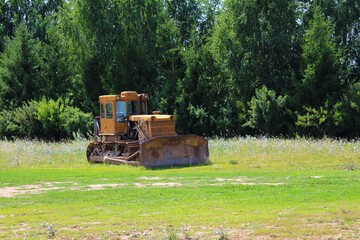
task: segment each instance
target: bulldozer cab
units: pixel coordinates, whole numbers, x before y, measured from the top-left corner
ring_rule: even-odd
[[[122,135],[128,133],[128,123],[130,115],[143,115],[147,114],[147,101],[149,98],[149,94],[138,94],[135,92],[130,91],[126,92],[123,92],[119,95],[107,95],[99,97],[100,103],[100,126],[99,126],[101,130],[99,135],[114,136]]]

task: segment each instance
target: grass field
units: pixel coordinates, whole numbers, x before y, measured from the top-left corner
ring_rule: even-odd
[[[88,164],[85,157],[86,140],[60,143],[50,143],[24,140],[12,142],[0,141],[0,239],[188,239],[360,239],[360,141],[351,141],[324,139],[322,140],[258,138],[247,137],[228,139],[210,139],[209,144],[211,165],[203,166],[154,169],[147,169],[140,167]]]

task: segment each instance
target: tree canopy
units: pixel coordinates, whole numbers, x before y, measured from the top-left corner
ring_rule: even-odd
[[[117,94],[126,90],[149,93],[151,98],[150,109],[176,115],[177,131],[182,134],[189,133],[227,136],[253,134],[292,136],[299,134],[309,136],[359,137],[360,131],[356,118],[360,112],[358,91],[360,82],[360,0],[266,0],[181,0],[140,0],[136,1],[104,0],[48,0],[0,0],[0,107],[4,111],[20,108],[26,103],[46,100],[49,104],[65,98],[68,105],[82,111],[98,114],[98,95]]]

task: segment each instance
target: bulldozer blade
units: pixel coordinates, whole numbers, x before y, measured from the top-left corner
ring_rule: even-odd
[[[205,164],[209,163],[209,157],[208,142],[205,138],[195,135],[184,135],[182,136],[176,136],[156,137],[146,141],[140,144],[140,157],[139,155],[140,164],[147,168],[154,167],[165,166],[188,165],[192,165]]]

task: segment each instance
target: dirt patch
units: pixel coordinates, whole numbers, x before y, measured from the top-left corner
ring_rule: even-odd
[[[8,186],[0,188],[0,197],[9,198],[27,194],[39,194],[48,191],[62,189],[60,190],[81,191],[86,191],[103,190],[107,188],[113,188],[125,186],[129,185],[125,183],[117,184],[119,183],[97,184],[93,184],[81,186],[75,182],[45,182],[35,185],[28,185],[14,186],[10,187]],[[175,182],[167,182],[165,183],[152,183],[147,184],[139,183],[135,183],[135,187],[144,188],[151,186],[162,186],[166,187],[179,186],[183,184]],[[157,178],[150,178],[158,180],[162,178],[155,177]],[[64,184],[67,186],[60,186]]]
[[[166,178],[158,177],[140,177],[139,179],[145,180],[149,180],[149,182],[143,183],[112,183],[100,184],[80,185],[75,182],[42,182],[38,184],[29,185],[13,186],[5,186],[0,189],[0,197],[7,198],[15,197],[20,195],[31,194],[38,194],[43,193],[47,191],[57,190],[68,191],[86,191],[103,190],[107,188],[114,188],[126,186],[133,186],[137,188],[158,187],[167,187],[182,186],[185,184],[173,181],[165,182],[151,182],[150,180],[163,180]],[[217,178],[212,181],[211,179],[212,183],[205,183],[205,185],[221,185],[230,184],[237,185],[235,184],[248,185],[271,185],[276,186],[286,184],[283,182],[273,183],[253,182],[253,179],[243,178],[226,179],[222,178]],[[189,183],[184,183],[187,185],[199,185],[198,181],[194,181]],[[322,176],[314,176],[314,178],[318,178]],[[170,180],[176,180],[174,179],[167,179]]]
[[[212,181],[222,182],[220,183],[208,184],[210,185],[219,186],[227,184],[238,185],[238,184],[243,185],[271,185],[275,186],[282,185],[286,184],[284,182],[274,183],[265,183],[257,182],[253,182],[252,183],[253,179],[246,178],[237,178],[231,179],[217,178],[214,180]]]
[[[150,177],[142,176],[144,177],[140,177],[137,179],[148,180],[160,180],[164,178],[159,177]]]
[[[49,185],[58,184],[67,184],[78,185],[78,183],[69,181],[64,182],[60,182],[57,181],[53,182],[45,182],[42,184],[51,184]]]
[[[282,182],[278,183],[260,183],[251,182],[247,183],[241,183],[241,185],[269,185],[273,186],[284,185],[286,184]],[[236,184],[238,183],[234,183],[232,184]]]
[[[0,197],[11,198],[9,197],[14,197],[18,195],[29,194],[38,194],[47,191],[51,190],[55,190],[65,188],[63,187],[54,187],[54,185],[50,183],[43,183],[45,184],[31,185],[27,185],[8,187],[0,188]]]
[[[232,181],[241,182],[251,180],[247,178],[241,178],[229,179],[217,178],[213,181],[218,181],[222,182],[227,181]]]
[[[73,191],[80,190],[88,190],[86,191],[95,190],[102,190],[108,187],[114,188],[126,185],[127,184],[96,184],[83,186],[79,186],[79,184],[75,182],[43,182],[43,183],[35,185],[23,185],[19,186],[7,187],[0,188],[0,197],[8,198],[15,197],[19,195],[30,194],[39,194],[47,191],[63,189],[64,191],[65,189]],[[60,184],[67,184],[68,186],[59,186],[57,185],[62,185]],[[70,184],[73,186],[69,186]]]
[[[153,186],[179,186],[183,185],[181,183],[173,182],[169,182],[165,183],[156,183],[150,184]]]
[[[181,183],[173,182],[164,182],[160,183],[145,184],[141,183],[135,183],[135,187],[142,188],[146,188],[150,186],[159,186],[168,187],[179,186],[183,185]]]
[[[94,190],[103,190],[107,187],[111,187],[113,188],[127,185],[125,184],[94,184],[90,185],[84,186],[88,188],[87,190],[89,191]]]
[[[267,185],[276,186],[281,185],[285,185],[285,183],[281,182],[277,183],[260,183],[260,185]]]
[[[168,178],[166,179],[172,180],[183,179],[183,177],[179,177],[175,178]]]
[[[213,184],[208,184],[211,186],[221,186],[227,184],[225,183],[217,183]]]
[[[286,184],[282,182],[278,183],[257,183],[253,182],[241,183],[237,182],[233,182],[229,184],[236,185],[271,185],[273,186],[284,185]],[[229,183],[216,183],[212,184],[208,184],[211,186],[220,186],[228,184]]]
[[[229,181],[231,179],[228,179],[216,178],[215,181]]]
[[[100,222],[98,221],[96,222],[84,222],[83,225],[94,225],[101,224],[104,222]]]
[[[139,183],[135,183],[135,187],[142,188],[146,188],[147,186],[145,184]]]

